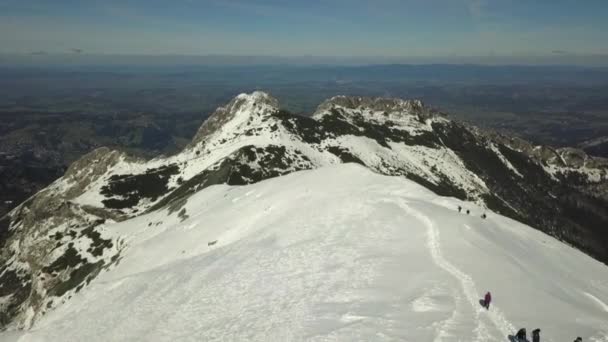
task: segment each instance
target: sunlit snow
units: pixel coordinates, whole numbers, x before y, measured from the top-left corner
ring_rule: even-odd
[[[586,341],[608,341],[608,267],[543,233],[522,224],[487,211],[488,219],[481,219],[482,209],[470,203],[441,197],[404,178],[381,176],[357,165],[345,164],[291,174],[244,187],[214,186],[197,193],[186,202],[186,220],[163,210],[105,227],[106,233],[123,237],[126,244],[120,264],[99,275],[90,285],[40,320],[31,331],[0,334],[0,340],[37,341],[483,341],[505,341],[521,327],[542,329],[542,341],[572,341],[578,335]],[[486,291],[491,291],[494,299],[488,312],[478,304]],[[472,210],[470,215],[458,212],[457,206]]]

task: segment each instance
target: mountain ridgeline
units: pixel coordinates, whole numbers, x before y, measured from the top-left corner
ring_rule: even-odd
[[[262,91],[238,96],[224,107],[218,108],[200,128],[190,144],[176,155],[148,160],[133,158],[122,152],[102,148],[89,153],[71,166],[65,175],[0,219],[0,327],[27,328],[47,311],[67,300],[86,285],[100,272],[120,262],[122,252],[129,242],[107,233],[105,226],[153,211],[165,211],[167,215],[188,216],[184,204],[191,195],[213,184],[244,185],[302,170],[313,169],[337,163],[358,163],[380,174],[410,178],[438,194],[478,203],[492,211],[525,223],[574,246],[597,260],[608,262],[608,160],[589,156],[579,150],[534,146],[525,141],[450,120],[445,114],[425,107],[420,101],[381,98],[335,97],[323,102],[311,117],[298,116],[281,109],[277,100]]]

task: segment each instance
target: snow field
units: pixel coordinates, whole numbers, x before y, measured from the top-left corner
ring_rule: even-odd
[[[295,173],[244,187],[213,186],[193,195],[185,206],[188,218],[182,221],[175,212],[159,211],[105,227],[108,233],[122,237],[127,245],[119,265],[99,276],[71,300],[47,315],[30,332],[0,334],[0,340],[38,341],[398,341],[504,341],[520,327],[541,328],[542,341],[569,341],[580,335],[587,341],[608,341],[608,267],[538,231],[488,211],[488,219],[480,219],[483,209],[473,204],[439,196],[404,178],[380,176],[358,165],[346,164]],[[494,301],[487,312],[478,302],[489,289]],[[455,209],[459,205],[471,210],[471,215],[461,214]]]

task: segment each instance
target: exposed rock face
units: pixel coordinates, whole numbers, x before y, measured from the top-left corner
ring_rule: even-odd
[[[399,112],[405,114],[415,114],[427,112],[429,111],[420,100],[406,100],[391,98],[350,97],[346,96],[336,96],[322,103],[317,109],[316,113],[324,113],[332,108],[339,107],[352,110],[360,109],[384,112]]]
[[[605,158],[608,158],[608,136],[604,136],[597,138],[593,139],[580,144],[579,147],[589,154],[592,155]]]
[[[63,177],[65,181],[72,183],[65,195],[65,197],[70,199],[80,195],[85,191],[86,187],[99,177],[107,172],[111,167],[115,165],[123,158],[127,159],[130,158],[120,152],[111,150],[105,147],[102,147],[87,154],[72,164],[68,169]]]
[[[577,168],[587,167],[591,168],[604,169],[608,168],[608,159],[590,156],[580,149],[572,148],[561,148],[555,149],[548,146],[536,146],[520,138],[514,137],[509,137],[501,134],[493,133],[487,135],[515,150],[522,152],[534,158],[540,162],[547,164],[552,164],[559,166]]]
[[[95,229],[107,219],[102,211],[93,215],[72,200],[86,191],[88,185],[118,163],[123,155],[117,151],[101,148],[86,155],[72,165],[63,177],[16,208],[3,218],[4,226],[0,228],[4,233],[0,243],[2,247],[0,257],[0,298],[5,298],[0,311],[0,323],[3,327],[14,320],[19,327],[28,327],[35,318],[53,306],[53,297],[59,297],[72,289],[77,289],[96,275],[109,261],[116,254],[116,250],[108,251],[114,247],[114,242],[105,238]]]
[[[495,140],[516,151],[523,153],[545,168],[554,178],[558,178],[561,182],[571,187],[575,187],[580,191],[585,193],[590,196],[600,198],[605,201],[608,201],[608,182],[606,182],[608,171],[608,159],[587,155],[583,150],[572,148],[560,148],[556,149],[548,146],[535,146],[522,139],[514,137],[509,137],[495,133],[485,133],[491,139]]]
[[[37,317],[81,288],[100,271],[118,261],[123,243],[119,236],[109,236],[103,227],[108,224],[157,210],[166,210],[168,214],[178,212],[189,196],[213,184],[243,185],[301,170],[316,168],[336,163],[356,162],[382,174],[407,177],[427,187],[438,194],[477,202],[494,211],[524,222],[565,241],[603,262],[608,262],[608,164],[605,159],[593,158],[578,150],[534,146],[524,140],[504,136],[452,121],[415,100],[334,97],[319,106],[313,117],[296,116],[280,109],[277,100],[261,91],[248,95],[239,95],[226,106],[218,109],[201,127],[189,146],[175,156],[147,161],[133,159],[119,152],[102,149],[94,151],[72,165],[63,177],[0,220],[0,243],[4,246],[0,259],[0,326],[13,325],[26,328]]]

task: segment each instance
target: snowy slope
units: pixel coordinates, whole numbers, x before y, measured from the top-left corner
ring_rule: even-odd
[[[542,328],[542,341],[569,341],[580,335],[587,341],[608,341],[608,267],[543,233],[489,211],[487,220],[481,219],[482,209],[471,203],[436,195],[408,179],[380,175],[351,163],[292,174],[241,187],[215,185],[190,196],[181,214],[163,209],[119,223],[101,225],[104,234],[121,238],[125,245],[119,264],[101,273],[89,286],[40,320],[30,332],[0,332],[1,341],[279,341],[308,340],[371,341],[503,341],[519,327]],[[478,301],[488,289],[495,297],[489,313],[480,307]],[[459,204],[472,211],[471,215],[460,214],[456,209]]]
[[[123,250],[130,237],[108,232],[106,226],[152,213],[164,213],[184,219],[192,215],[184,205],[199,192],[213,185],[245,185],[303,170],[317,169],[343,163],[356,162],[376,173],[410,179],[437,194],[475,203],[547,233],[608,265],[608,160],[589,156],[578,150],[535,146],[523,140],[496,134],[453,121],[415,100],[337,96],[322,103],[311,117],[298,116],[281,109],[277,100],[262,91],[237,96],[226,105],[217,109],[202,125],[189,145],[177,155],[142,160],[105,148],[95,150],[70,166],[65,175],[0,219],[0,329],[27,329],[47,313],[69,301],[75,293],[88,290],[88,285],[102,271],[113,268],[123,256]],[[165,220],[160,218],[149,227],[166,227]]]

